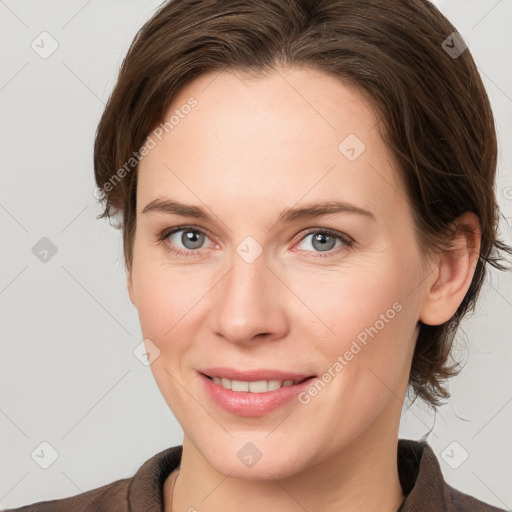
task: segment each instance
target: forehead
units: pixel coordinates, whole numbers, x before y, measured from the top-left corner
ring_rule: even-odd
[[[166,194],[176,196],[177,191],[185,199],[197,204],[198,197],[211,198],[211,194],[228,202],[237,199],[249,207],[270,200],[284,207],[302,200],[349,200],[375,212],[390,213],[389,208],[399,206],[397,199],[404,199],[392,157],[377,129],[377,117],[363,94],[334,77],[310,68],[281,68],[257,78],[245,74],[227,71],[204,74],[187,84],[174,99],[163,122],[173,117],[172,126],[162,133],[155,147],[143,158],[139,167],[139,204]],[[195,103],[194,108],[184,107],[191,104],[191,98]]]

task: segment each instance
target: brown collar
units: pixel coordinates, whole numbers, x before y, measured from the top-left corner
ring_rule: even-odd
[[[406,497],[397,512],[458,512],[462,511],[499,512],[503,510],[495,508],[458,491],[449,486],[444,480],[439,463],[432,449],[427,443],[401,439],[398,442],[398,471],[401,485]],[[182,452],[182,445],[169,448],[155,455],[144,463],[130,481],[128,492],[128,500],[131,511],[163,512],[163,488],[166,477],[180,465]]]

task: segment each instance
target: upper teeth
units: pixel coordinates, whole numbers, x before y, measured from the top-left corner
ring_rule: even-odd
[[[301,381],[287,380],[283,381],[277,380],[246,381],[232,380],[227,378],[213,377],[213,381],[225,388],[230,390],[243,392],[262,393],[277,390],[282,387],[289,386],[299,383]]]

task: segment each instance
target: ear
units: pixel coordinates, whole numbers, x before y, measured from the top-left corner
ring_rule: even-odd
[[[130,299],[130,300],[135,307],[136,307],[136,305],[134,299],[133,284],[132,280],[132,276],[131,271],[127,271],[127,288]]]
[[[425,299],[421,308],[419,320],[428,325],[439,325],[449,320],[454,315],[465,296],[471,284],[475,268],[478,261],[481,242],[480,224],[477,216],[472,212],[464,212],[454,223],[455,233],[451,249],[437,256],[436,263],[434,269],[435,278],[433,283],[429,283]]]

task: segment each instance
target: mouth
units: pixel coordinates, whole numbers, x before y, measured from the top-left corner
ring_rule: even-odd
[[[317,375],[312,375],[275,371],[259,370],[244,372],[226,368],[205,369],[198,372],[203,382],[206,393],[215,404],[226,412],[240,416],[253,417],[262,416],[291,402],[315,380]]]
[[[307,377],[300,379],[292,380],[294,379],[280,380],[276,379],[248,381],[238,380],[215,376],[213,377],[203,374],[204,376],[225,389],[236,392],[265,393],[271,391],[276,391],[283,387],[295,386],[295,385],[299,384],[312,377]]]

